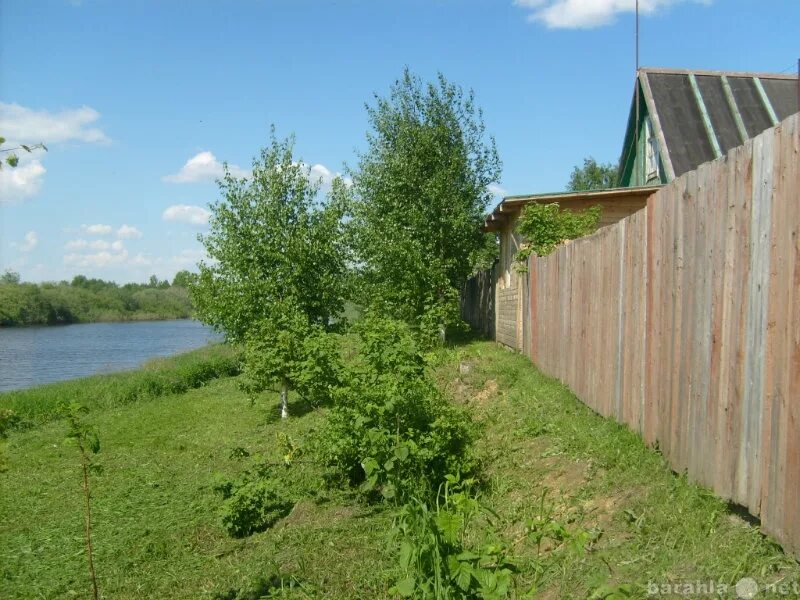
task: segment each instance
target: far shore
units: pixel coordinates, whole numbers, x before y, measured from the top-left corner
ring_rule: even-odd
[[[150,314],[144,314],[142,315],[133,315],[122,318],[104,318],[93,320],[83,320],[64,322],[47,323],[25,324],[0,324],[0,329],[27,329],[49,327],[55,327],[73,325],[81,325],[99,323],[113,323],[142,322],[153,321],[151,322],[187,320],[198,320],[192,316],[177,317],[175,316],[161,316]]]

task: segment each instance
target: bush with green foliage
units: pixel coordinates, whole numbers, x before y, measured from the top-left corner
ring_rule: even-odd
[[[523,249],[519,251],[516,257],[516,261],[524,261],[532,254],[543,256],[551,253],[559,245],[566,241],[589,235],[597,229],[600,217],[600,206],[594,206],[581,211],[574,211],[566,209],[561,209],[558,203],[543,204],[532,203],[525,206],[518,221],[517,231],[525,240]]]
[[[398,558],[402,576],[391,590],[403,597],[420,599],[455,600],[479,599],[498,600],[508,597],[511,592],[516,568],[507,545],[499,541],[494,541],[477,548],[471,547],[468,541],[468,534],[479,516],[487,518],[491,530],[491,519],[496,516],[478,501],[471,490],[473,481],[447,475],[437,494],[434,502],[430,503],[414,498],[400,509],[394,524],[394,532],[398,539],[400,547]]]
[[[409,326],[398,321],[368,317],[356,327],[362,341],[360,350],[335,393],[335,405],[315,444],[321,461],[327,467],[329,481],[336,484],[352,486],[369,499],[382,499],[401,504],[413,496],[426,498],[434,494],[437,486],[447,473],[472,474],[478,465],[471,448],[477,430],[466,410],[449,403],[425,371],[424,358]]]
[[[7,409],[0,409],[0,472],[4,472],[8,467],[6,452],[7,439],[9,431],[15,427],[19,421],[19,417],[13,410]]]
[[[226,335],[232,342],[245,342],[248,349],[245,360],[248,365],[247,389],[252,393],[278,385],[281,397],[281,417],[288,418],[288,393],[300,381],[306,384],[306,393],[316,394],[316,387],[326,385],[304,377],[296,377],[295,372],[306,360],[304,339],[310,338],[316,349],[326,347],[319,336],[340,326],[347,283],[348,250],[345,242],[343,218],[349,203],[349,190],[340,178],[334,179],[326,203],[318,200],[320,182],[313,180],[304,164],[293,156],[293,139],[277,140],[273,130],[271,142],[254,162],[251,177],[238,179],[228,171],[219,183],[223,199],[211,205],[210,232],[200,237],[213,263],[200,263],[200,279],[190,288],[201,319]]]
[[[327,333],[321,325],[309,323],[308,319],[295,304],[288,302],[279,302],[274,305],[271,317],[258,322],[246,336],[242,388],[251,398],[266,390],[281,391],[282,416],[288,415],[288,389],[293,389],[306,401],[315,406],[326,402],[340,382],[342,368],[339,353],[338,336]]]
[[[221,518],[223,526],[232,537],[245,537],[257,532],[266,530],[289,513],[294,505],[294,501],[286,497],[279,482],[265,477],[259,477],[254,479],[246,478],[238,482],[225,485],[217,488],[222,494],[224,500],[221,512]]]

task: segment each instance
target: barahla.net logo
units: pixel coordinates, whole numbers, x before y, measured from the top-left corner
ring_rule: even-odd
[[[760,586],[756,580],[750,577],[743,577],[734,586],[721,581],[706,580],[671,582],[667,583],[647,582],[647,593],[649,597],[664,596],[673,597],[677,596],[696,597],[708,596],[727,597],[733,593],[737,599],[748,600],[758,597],[759,593],[792,597],[800,597],[800,581],[771,583]]]

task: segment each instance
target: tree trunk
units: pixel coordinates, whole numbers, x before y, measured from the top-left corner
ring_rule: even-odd
[[[99,596],[98,588],[93,559],[93,550],[91,532],[91,497],[89,484],[88,461],[85,451],[82,445],[80,447],[82,458],[83,480],[83,487],[85,502],[85,541],[89,568],[92,586],[93,599],[98,600]]]
[[[439,333],[440,343],[443,347],[444,346],[446,341],[446,327],[444,323],[445,322],[441,322],[439,328]]]
[[[289,415],[288,410],[288,380],[284,379],[281,384],[280,398],[281,400],[281,418],[284,419],[288,418]]]

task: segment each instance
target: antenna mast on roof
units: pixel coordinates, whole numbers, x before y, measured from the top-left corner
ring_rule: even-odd
[[[634,100],[635,106],[635,148],[634,157],[638,153],[639,145],[639,84],[639,69],[640,65],[639,52],[639,0],[636,0],[635,7],[635,96]]]

